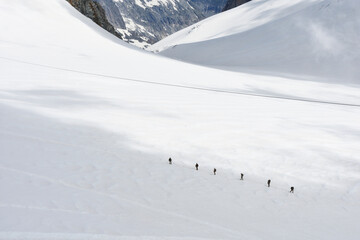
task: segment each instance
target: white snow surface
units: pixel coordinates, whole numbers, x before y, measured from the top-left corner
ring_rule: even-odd
[[[357,240],[360,234],[358,223],[360,215],[360,103],[359,86],[336,83],[304,81],[281,77],[222,71],[176,61],[133,48],[101,29],[62,0],[0,0],[0,240],[7,240],[116,240],[149,240],[260,239],[327,240],[336,239]],[[295,194],[289,194],[289,186],[295,186]],[[245,181],[239,181],[240,172],[245,173]],[[265,182],[272,178],[272,185],[269,189]],[[193,169],[196,162],[200,164],[199,172]],[[166,163],[169,157],[173,158],[173,166]],[[214,167],[218,169],[216,177],[211,173]]]
[[[209,18],[174,34],[153,45],[149,50],[159,52],[166,56],[194,63],[242,72],[250,72],[280,76],[288,76],[319,81],[355,84],[360,84],[360,22],[360,5],[358,0],[253,0],[241,6]]]

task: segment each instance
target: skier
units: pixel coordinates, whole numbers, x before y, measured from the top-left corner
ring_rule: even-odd
[[[197,162],[195,165],[196,170],[198,170],[199,164]]]
[[[216,171],[217,171],[215,167],[213,171],[214,175],[216,175]]]
[[[269,179],[267,182],[268,187],[270,187],[271,180]]]
[[[241,173],[241,179],[239,180],[243,180],[244,175],[245,174]]]
[[[168,159],[170,166],[172,163],[172,159],[170,157],[169,160]]]
[[[294,188],[293,185],[290,189],[290,193],[294,193]]]

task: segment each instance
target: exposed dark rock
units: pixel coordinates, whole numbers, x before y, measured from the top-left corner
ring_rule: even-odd
[[[110,22],[115,27],[116,31],[122,35],[124,40],[142,47],[152,44],[177,31],[201,20],[205,18],[205,15],[198,9],[196,5],[190,5],[189,0],[155,1],[154,2],[143,0],[124,0],[120,1],[108,0],[95,0],[104,7],[107,16]],[[121,22],[117,22],[112,19],[117,19],[117,16],[121,16],[125,23]]]
[[[215,14],[221,12],[228,0],[163,0],[159,1],[141,0],[74,0],[66,0],[77,9],[102,27],[126,41],[140,47],[146,47],[166,37],[171,34],[197,22],[207,17]]]
[[[107,19],[113,26],[119,27],[124,29],[126,26],[124,20],[120,11],[116,5],[113,0],[107,1],[100,1],[94,0],[101,4],[105,11]]]
[[[188,0],[189,3],[193,6],[200,10],[201,13],[206,17],[208,17],[218,13],[221,12],[228,1],[229,0]]]
[[[224,11],[234,8],[250,1],[252,0],[228,0],[228,1],[223,9],[223,11]]]

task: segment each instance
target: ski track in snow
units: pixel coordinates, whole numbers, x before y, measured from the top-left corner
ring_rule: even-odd
[[[0,169],[2,169],[15,172],[33,177],[39,178],[45,180],[49,182],[63,185],[67,187],[74,188],[80,190],[88,191],[108,197],[127,202],[131,204],[135,204],[145,208],[149,208],[149,210],[157,211],[168,214],[168,211],[163,211],[159,209],[155,209],[135,201],[135,203],[133,199],[125,199],[115,195],[97,191],[92,189],[80,187],[76,185],[68,183],[64,181],[60,180],[56,180],[52,178],[29,172],[0,165]],[[13,133],[6,131],[0,130],[0,135],[2,134],[40,142],[71,147],[75,149],[83,149],[92,151],[96,152],[109,154],[113,156],[118,159],[120,158],[117,153],[100,149],[86,147],[86,146],[72,144],[41,138],[20,134]],[[252,178],[251,183],[256,185],[259,187],[258,191],[265,186],[264,182],[259,181]],[[183,165],[176,165],[177,168],[184,168],[188,169],[190,167]],[[272,185],[272,189],[275,189],[284,191],[285,189],[280,188]],[[174,213],[173,212],[174,216],[179,215],[179,217],[188,218],[188,217],[177,214],[179,213]],[[209,173],[210,176],[212,176],[211,169],[206,169]],[[230,179],[237,182],[238,178]],[[357,186],[355,186],[351,189],[357,189]],[[12,206],[20,206],[18,205],[9,205]],[[349,190],[350,193],[353,190]],[[43,209],[42,207],[38,209]]]
[[[101,77],[110,78],[140,83],[159,85],[163,86],[181,88],[195,90],[223,93],[228,94],[243,95],[253,97],[267,98],[278,99],[282,100],[295,101],[311,103],[325,104],[342,106],[355,107],[360,107],[360,104],[345,103],[339,102],[324,101],[313,99],[304,99],[300,98],[279,96],[271,95],[266,95],[254,93],[249,93],[234,91],[230,91],[218,89],[205,88],[190,86],[166,83],[149,81],[137,79],[133,79],[121,77],[95,73],[79,71],[78,70],[61,68],[53,66],[44,65],[40,64],[21,61],[19,60],[2,57],[0,59],[36,66],[41,67],[53,69],[67,72],[71,72]]]
[[[147,206],[138,202],[120,197],[115,195],[97,191],[92,189],[84,188],[71,184],[64,182],[66,181],[58,180],[32,173],[27,172],[22,170],[14,169],[2,166],[0,166],[0,170],[1,169],[14,172],[32,177],[35,177],[49,182],[55,184],[59,184],[67,187],[72,188],[79,190],[86,191],[93,193],[120,201],[126,202],[128,204],[135,205],[146,209],[155,212],[167,215],[178,218],[198,224],[206,225],[207,226],[228,232],[237,235],[238,237],[242,237],[241,233],[221,226],[191,218],[180,214],[167,211]],[[0,207],[9,207],[24,208],[40,210],[60,211],[72,213],[90,214],[92,213],[72,211],[60,209],[53,209],[37,207],[33,207],[14,205],[5,205],[0,203]],[[98,213],[94,215],[99,215]]]

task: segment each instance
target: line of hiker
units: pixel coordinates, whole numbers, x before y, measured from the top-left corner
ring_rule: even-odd
[[[196,171],[200,170],[199,169],[199,164],[197,163],[196,162],[195,167]],[[267,186],[270,187],[271,183],[271,179],[270,178],[267,182]],[[241,173],[240,178],[240,180],[244,180],[244,175],[245,174]],[[290,193],[294,193],[294,188],[293,185],[290,189]],[[213,170],[213,175],[216,175],[217,171],[217,170],[215,167]],[[172,158],[168,158],[170,159],[168,160],[170,165],[172,164]]]

